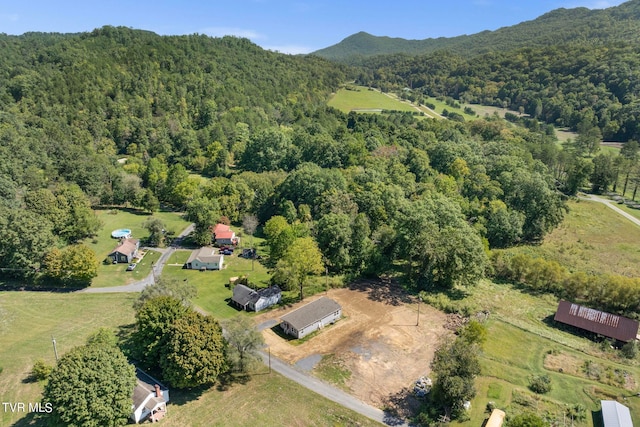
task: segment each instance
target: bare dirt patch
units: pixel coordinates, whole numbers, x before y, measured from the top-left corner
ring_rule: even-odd
[[[343,318],[334,325],[325,329],[301,344],[294,345],[269,329],[264,330],[263,334],[272,354],[291,364],[313,355],[336,355],[351,374],[345,385],[354,396],[376,407],[387,406],[419,377],[429,373],[434,352],[443,338],[453,333],[444,328],[447,315],[424,304],[420,304],[419,325],[415,325],[418,319],[418,301],[405,294],[395,285],[389,282],[360,281],[347,289],[330,290],[327,296],[337,301],[343,308]],[[256,317],[257,325],[277,318],[302,305],[298,304],[269,312]],[[305,299],[304,304],[322,296]]]

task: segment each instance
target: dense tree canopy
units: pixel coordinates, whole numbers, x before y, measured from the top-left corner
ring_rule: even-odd
[[[63,355],[51,373],[44,390],[44,402],[51,404],[53,411],[50,415],[49,425],[72,426],[113,426],[126,425],[131,414],[131,410],[133,390],[136,382],[135,369],[116,346],[98,340],[87,345],[75,348]]]

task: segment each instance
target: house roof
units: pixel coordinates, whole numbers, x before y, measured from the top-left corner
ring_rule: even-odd
[[[219,223],[214,227],[213,234],[214,234],[216,239],[232,239],[235,237],[235,233],[231,230],[229,226],[224,224]]]
[[[627,342],[635,339],[638,333],[639,323],[637,321],[620,316],[585,307],[565,301],[560,301],[554,320],[608,337],[617,339],[621,341]]]
[[[217,223],[213,230],[214,234],[220,233],[221,232],[230,231],[230,226],[221,223]]]
[[[151,393],[155,396],[155,385],[157,384],[162,391],[169,390],[163,384],[140,369],[136,367],[136,376],[137,380],[135,388],[134,387],[133,398],[134,408],[137,408],[144,404],[145,401]]]
[[[135,251],[139,243],[138,239],[128,238],[121,241],[119,245],[110,253],[118,252],[124,254],[129,255]]]
[[[257,302],[261,297],[268,298],[274,295],[281,293],[281,289],[277,286],[272,286],[267,288],[263,288],[258,290],[254,290],[242,284],[239,284],[234,287],[233,292],[232,300],[240,305],[245,306],[251,302]]]
[[[192,261],[197,260],[204,263],[215,263],[219,264],[223,259],[223,255],[215,254],[215,249],[211,247],[202,247],[202,248],[194,250],[191,254],[186,263],[191,263]]]
[[[276,285],[274,285],[267,288],[262,288],[258,290],[257,291],[260,296],[261,297],[268,298],[275,295],[279,294],[282,292],[280,288]]]
[[[220,231],[222,232],[215,233],[215,239],[232,239],[235,237],[235,233],[232,231]]]
[[[633,423],[631,417],[629,408],[615,401],[607,400],[602,400],[601,402],[603,422],[605,427],[633,427]]]
[[[240,305],[245,306],[253,300],[257,301],[259,297],[258,293],[252,289],[242,284],[239,284],[234,287],[233,292],[232,300]]]
[[[335,301],[327,297],[323,297],[303,306],[281,317],[281,320],[286,322],[296,329],[300,330],[317,322],[334,312],[341,309],[341,306]]]

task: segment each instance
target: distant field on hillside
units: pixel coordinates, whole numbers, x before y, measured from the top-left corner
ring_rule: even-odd
[[[342,88],[332,96],[328,103],[328,105],[346,113],[355,110],[395,110],[411,112],[416,112],[415,108],[408,104],[399,101],[376,90],[370,90],[369,88],[358,86],[350,86],[351,89]]]

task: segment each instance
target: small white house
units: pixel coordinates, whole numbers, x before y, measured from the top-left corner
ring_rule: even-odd
[[[136,373],[137,381],[134,389],[131,419],[137,424],[148,419],[152,422],[160,421],[166,414],[166,405],[169,401],[169,389],[163,385],[158,381],[140,369],[136,368]]]
[[[211,247],[203,247],[193,251],[186,263],[186,268],[198,270],[221,270],[223,267],[224,259],[224,255],[215,253],[215,249]]]
[[[335,301],[325,296],[287,314],[282,317],[280,325],[284,332],[299,339],[330,324],[334,323],[341,318],[342,312],[341,306]]]

